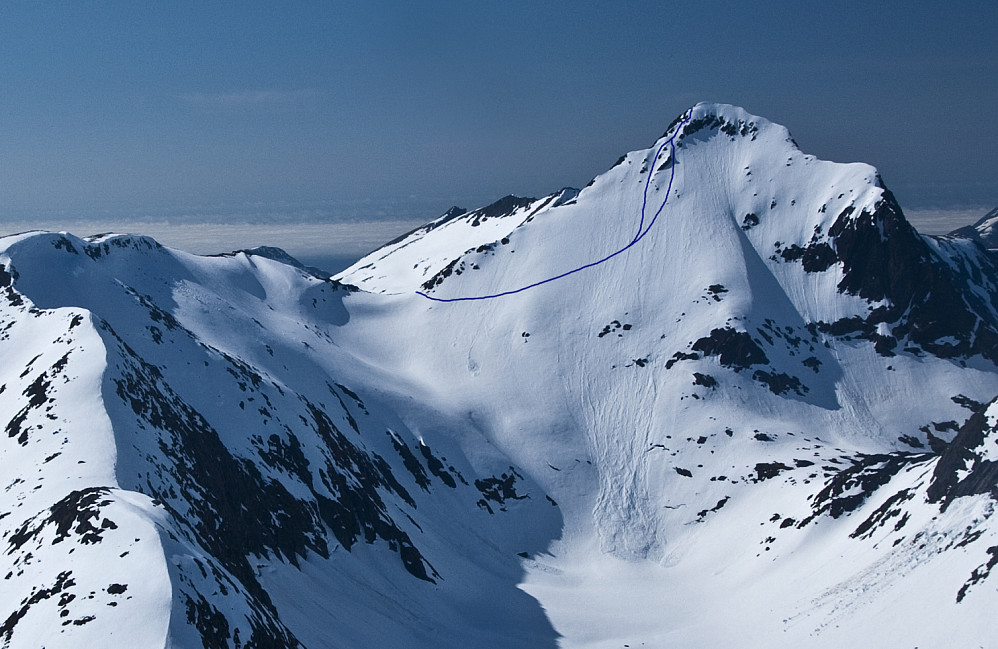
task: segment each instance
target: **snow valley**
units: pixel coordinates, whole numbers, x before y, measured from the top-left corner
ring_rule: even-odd
[[[993,516],[998,486],[998,267],[981,234],[928,237],[915,232],[874,167],[821,161],[801,151],[786,129],[730,105],[699,104],[677,118],[649,149],[631,152],[581,190],[566,188],[539,199],[510,196],[478,210],[455,209],[379,249],[331,279],[271,247],[206,257],[171,250],[144,236],[31,233],[0,238],[0,407],[3,490],[0,494],[0,643],[5,647],[496,647],[985,646],[994,634],[989,614],[998,602],[998,527]]]

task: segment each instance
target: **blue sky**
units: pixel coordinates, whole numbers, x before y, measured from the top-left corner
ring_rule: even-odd
[[[63,217],[86,218],[360,220],[430,218],[455,203],[473,207],[510,193],[539,196],[566,185],[581,186],[624,152],[649,145],[678,114],[701,99],[733,103],[789,127],[803,149],[825,159],[875,163],[905,208],[974,208],[998,205],[998,164],[994,118],[998,113],[998,11],[986,2],[634,2],[441,1],[401,2],[39,2],[0,2],[0,222]]]

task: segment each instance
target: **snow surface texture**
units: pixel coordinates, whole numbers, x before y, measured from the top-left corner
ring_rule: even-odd
[[[997,597],[998,531],[993,515],[998,492],[998,270],[988,251],[973,238],[921,236],[910,227],[873,167],[823,162],[801,152],[784,128],[730,106],[701,103],[676,120],[650,149],[630,153],[582,190],[565,189],[540,199],[507,198],[469,213],[459,208],[383,247],[331,281],[270,248],[202,258],[163,248],[149,238],[38,233],[0,239],[0,411],[8,434],[2,437],[0,647],[448,647],[989,646]],[[626,253],[532,289],[492,300],[431,301],[505,293],[592,264],[626,247]],[[653,225],[641,217],[644,204],[663,207]]]

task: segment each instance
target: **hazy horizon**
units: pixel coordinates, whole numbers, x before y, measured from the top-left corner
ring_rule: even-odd
[[[0,236],[31,230],[67,231],[79,236],[110,232],[150,236],[166,246],[196,254],[215,254],[261,246],[273,246],[283,249],[303,263],[333,273],[340,271],[394,238],[441,215],[444,209],[407,217],[403,215],[379,213],[376,218],[358,219],[355,213],[350,219],[322,218],[306,221],[292,214],[261,216],[255,221],[246,218],[242,221],[204,220],[188,212],[181,212],[171,218],[163,213],[142,218],[93,219],[52,217],[0,222]],[[944,234],[978,220],[994,206],[904,210],[906,218],[923,234]],[[473,209],[482,205],[468,204],[461,206]]]
[[[998,16],[989,3],[974,0],[945,7],[917,0],[895,10],[856,0],[812,6],[780,0],[763,4],[577,1],[478,3],[432,0],[417,5],[388,0],[349,4],[329,2],[141,5],[112,0],[98,3],[4,3],[0,9],[0,134],[0,233],[31,227],[78,230],[151,226],[168,245],[230,248],[269,232],[295,256],[316,257],[316,231],[342,238],[323,254],[344,259],[383,242],[382,236],[434,218],[450,206],[481,207],[507,194],[542,196],[565,186],[581,187],[625,152],[650,146],[675,117],[699,101],[729,102],[789,128],[802,150],[821,159],[874,164],[916,226],[936,234],[971,222],[998,203],[998,159],[989,116],[998,113],[998,59],[993,42]],[[185,230],[213,223],[198,237]],[[296,225],[286,236],[278,225]]]
[[[405,202],[410,196],[439,202],[420,213],[428,216],[468,197],[483,205],[509,193],[534,196],[585,183],[627,151],[648,147],[675,117],[700,100],[732,103],[789,128],[802,149],[824,160],[873,163],[907,209],[998,204],[998,161],[988,117],[998,112],[998,60],[993,43],[998,17],[989,3],[968,0],[945,7],[916,0],[898,11],[859,1],[810,6],[780,0],[756,5],[724,1],[707,4],[636,1],[609,5],[595,1],[472,3],[438,0],[416,4],[385,0],[349,4],[328,2],[146,5],[110,0],[98,3],[5,3],[0,10],[0,126],[5,154],[0,159],[0,223],[37,215],[172,211],[177,206],[355,204],[367,201]]]

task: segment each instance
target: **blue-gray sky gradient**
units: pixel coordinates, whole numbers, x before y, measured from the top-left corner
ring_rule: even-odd
[[[0,4],[0,221],[54,218],[170,218],[250,212],[297,214],[300,219],[428,219],[455,203],[473,207],[507,194],[542,195],[566,185],[581,186],[628,150],[650,145],[676,115],[700,99],[734,103],[789,127],[803,150],[829,160],[872,162],[908,209],[998,205],[998,162],[993,121],[998,112],[997,12],[989,2],[683,2],[507,1],[343,2],[10,2]]]

